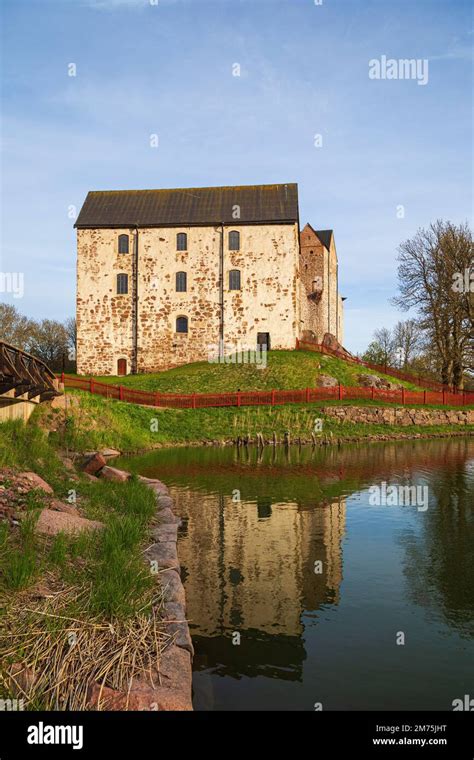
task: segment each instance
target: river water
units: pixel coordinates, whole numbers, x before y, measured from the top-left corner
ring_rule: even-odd
[[[203,448],[166,449],[120,461],[124,467],[147,476],[159,477],[169,486],[176,513],[183,518],[178,547],[187,599],[187,610],[194,647],[194,709],[341,710],[452,710],[452,701],[474,693],[474,438],[376,443],[312,448]]]

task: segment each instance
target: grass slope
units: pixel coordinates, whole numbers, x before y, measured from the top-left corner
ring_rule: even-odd
[[[192,363],[158,373],[113,377],[109,376],[97,378],[104,382],[145,390],[182,393],[229,392],[240,390],[298,389],[317,386],[317,377],[322,374],[329,375],[336,378],[340,384],[348,386],[361,385],[357,378],[361,374],[379,374],[347,361],[309,351],[270,351],[267,355],[267,368],[261,368],[255,364],[214,364],[206,362]],[[417,389],[414,385],[389,376],[379,375],[409,389]]]
[[[397,426],[340,423],[329,418],[324,419],[317,404],[288,405],[273,407],[214,408],[202,409],[173,409],[146,407],[107,399],[78,391],[70,394],[72,401],[67,410],[52,410],[47,406],[40,407],[35,418],[38,423],[53,431],[50,436],[56,446],[74,451],[84,451],[108,446],[115,447],[124,452],[136,452],[164,445],[199,443],[218,440],[235,440],[238,436],[255,438],[258,432],[270,439],[274,432],[280,440],[287,430],[293,438],[311,439],[311,433],[315,428],[315,419],[323,418],[322,439],[348,439],[355,436],[362,438],[418,433],[426,435],[452,431],[470,433],[474,426],[441,426],[401,428]],[[327,401],[320,406],[328,406]],[[361,402],[351,402],[357,406]]]
[[[36,534],[35,525],[41,511],[49,503],[41,491],[30,492],[21,508],[21,524],[12,527],[0,519],[0,698],[10,698],[15,681],[11,669],[19,663],[35,673],[35,679],[22,688],[26,709],[83,709],[87,700],[87,686],[105,678],[115,688],[126,690],[131,677],[155,664],[167,639],[160,621],[162,592],[143,557],[143,550],[150,542],[150,527],[156,512],[155,494],[135,477],[126,483],[90,482],[83,476],[72,477],[62,462],[56,447],[63,441],[40,427],[45,418],[37,413],[26,426],[22,421],[2,423],[0,439],[0,481],[8,488],[14,480],[16,471],[31,470],[41,475],[53,487],[56,497],[64,502],[73,491],[82,515],[103,522],[104,529],[73,536],[60,533],[53,537]]]

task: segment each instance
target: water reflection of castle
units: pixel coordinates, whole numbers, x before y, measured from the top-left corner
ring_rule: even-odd
[[[337,603],[342,575],[341,540],[345,531],[345,501],[342,497],[330,503],[302,507],[295,503],[272,503],[266,499],[236,503],[228,496],[192,492],[176,488],[175,495],[180,515],[185,519],[185,531],[180,540],[179,555],[184,570],[187,600],[187,614],[193,627],[193,634],[206,637],[252,630],[260,635],[300,637],[302,632],[301,612],[315,610],[326,604]],[[322,572],[314,572],[317,561],[321,563]]]

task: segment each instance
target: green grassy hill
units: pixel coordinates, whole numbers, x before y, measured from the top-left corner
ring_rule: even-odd
[[[324,374],[334,377],[344,386],[356,386],[361,384],[358,379],[360,374],[380,374],[350,362],[309,351],[270,351],[267,356],[267,368],[262,368],[254,364],[214,364],[206,362],[192,363],[158,373],[134,375],[123,377],[100,377],[100,381],[153,391],[186,393],[225,392],[280,389],[298,389],[318,386],[318,376]],[[415,385],[401,381],[389,376],[379,375],[410,389],[416,389]]]

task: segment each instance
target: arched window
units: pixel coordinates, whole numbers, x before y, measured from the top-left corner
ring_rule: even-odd
[[[129,252],[129,236],[126,234],[121,234],[118,238],[118,250],[119,254],[128,254]]]
[[[230,270],[229,275],[229,290],[241,290],[241,275],[240,270]]]
[[[185,316],[179,316],[176,320],[176,332],[179,333],[188,333],[188,318]]]
[[[187,234],[185,233],[178,233],[177,236],[177,250],[180,251],[187,251]]]
[[[117,294],[128,294],[128,274],[122,273],[117,275]]]
[[[176,291],[179,292],[186,292],[187,290],[187,276],[186,272],[181,271],[176,273]]]
[[[240,233],[237,231],[230,231],[229,234],[229,250],[233,250],[236,251],[240,250]]]

